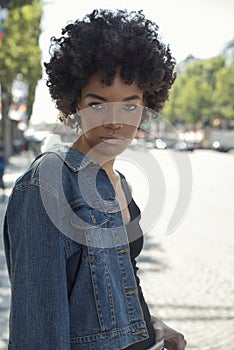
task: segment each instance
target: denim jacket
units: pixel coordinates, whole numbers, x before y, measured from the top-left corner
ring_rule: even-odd
[[[148,339],[148,334],[139,300],[136,283],[130,258],[128,240],[119,205],[115,197],[114,189],[104,169],[85,155],[70,147],[60,146],[38,157],[29,168],[16,182],[9,200],[4,223],[4,240],[6,260],[11,284],[11,296],[9,350],[112,350],[123,349],[131,344]]]

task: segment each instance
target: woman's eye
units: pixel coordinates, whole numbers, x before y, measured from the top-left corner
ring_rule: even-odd
[[[93,102],[95,103],[90,103],[88,104],[89,106],[90,107],[94,110],[98,111],[103,110],[105,109],[105,105],[97,102]]]
[[[128,111],[133,111],[137,109],[138,105],[137,104],[129,103],[127,104],[125,104],[122,108],[123,110]]]

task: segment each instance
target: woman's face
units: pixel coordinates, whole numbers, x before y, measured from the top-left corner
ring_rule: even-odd
[[[114,156],[121,153],[130,143],[135,136],[136,132],[141,120],[143,109],[143,91],[139,88],[135,82],[129,85],[125,84],[117,72],[113,82],[110,86],[104,85],[101,81],[100,76],[97,72],[90,79],[87,85],[83,88],[77,108],[79,114],[81,118],[81,124],[82,134],[80,138],[82,141],[82,152],[87,153],[92,150],[98,153]]]

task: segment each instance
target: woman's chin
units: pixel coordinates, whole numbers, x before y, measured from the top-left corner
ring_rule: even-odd
[[[105,162],[105,159],[104,160],[105,156],[107,161],[110,157],[111,159],[113,158],[124,152],[131,142],[131,140],[127,139],[115,140],[117,139],[109,139],[103,141],[99,143],[90,150],[87,155],[91,155],[91,158],[102,157],[102,158]]]

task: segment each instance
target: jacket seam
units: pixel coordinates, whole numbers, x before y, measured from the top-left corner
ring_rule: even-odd
[[[20,191],[28,187],[33,186],[40,188],[41,188],[51,194],[57,199],[59,198],[59,196],[55,190],[46,183],[42,182],[38,183],[38,180],[36,179],[32,179],[28,181],[26,181],[16,185],[14,189],[13,193],[19,191]]]
[[[119,335],[126,334],[130,333],[131,335],[135,336],[146,333],[146,325],[144,320],[137,322],[128,325],[128,326],[121,328],[117,328],[110,331],[104,332],[103,330],[102,332],[90,335],[83,336],[73,337],[70,338],[72,344],[75,344],[88,342],[92,341],[97,340],[104,337],[111,337],[114,335]],[[136,326],[138,328],[139,328],[140,333],[139,334],[135,334],[134,330]]]

